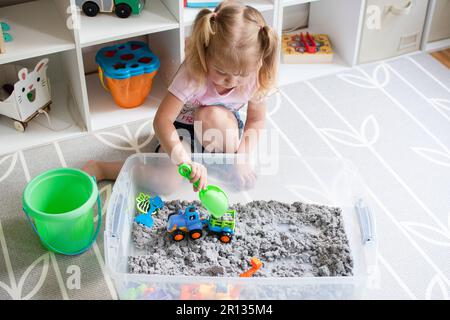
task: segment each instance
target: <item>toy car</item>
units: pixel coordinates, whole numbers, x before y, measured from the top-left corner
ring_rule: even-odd
[[[168,224],[167,231],[172,234],[173,240],[178,242],[184,239],[185,233],[189,233],[190,238],[194,240],[200,239],[203,233],[202,229],[209,221],[205,219],[201,219],[196,207],[192,206],[188,206],[185,211],[179,210],[178,213],[173,213],[169,215],[168,220]]]
[[[208,223],[208,227],[210,231],[219,235],[219,240],[224,243],[229,243],[232,239],[235,229],[235,223],[236,215],[235,210],[228,210],[224,215],[219,218],[215,218],[214,216],[210,216]]]
[[[123,18],[128,18],[132,14],[140,14],[143,9],[145,5],[145,0],[76,0],[76,5],[80,7],[85,14],[90,17],[94,17],[100,12],[114,12],[118,17]]]

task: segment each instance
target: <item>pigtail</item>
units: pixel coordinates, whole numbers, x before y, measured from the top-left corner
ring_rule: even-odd
[[[261,43],[262,57],[262,65],[259,71],[258,77],[259,87],[256,95],[261,97],[268,94],[271,89],[275,86],[278,66],[278,36],[271,28],[267,26],[262,26],[259,31],[259,38]]]
[[[192,34],[187,44],[186,51],[186,64],[187,70],[191,77],[195,79],[198,85],[204,84],[207,72],[206,59],[206,52],[212,37],[215,33],[214,26],[217,14],[208,9],[202,9],[198,14],[194,22]]]

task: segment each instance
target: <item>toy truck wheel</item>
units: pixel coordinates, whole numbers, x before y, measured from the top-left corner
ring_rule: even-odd
[[[91,1],[88,1],[83,4],[82,9],[86,16],[93,17],[97,15],[99,11],[99,6],[95,3]]]
[[[198,229],[194,229],[196,230],[191,230],[189,234],[191,239],[194,240],[200,239],[202,236],[202,230]]]
[[[131,14],[132,10],[130,6],[126,4],[119,4],[115,6],[115,13],[118,17],[123,18],[128,18]]]
[[[227,243],[231,242],[232,236],[230,233],[225,232],[223,233],[222,233],[219,239],[222,243]]]
[[[177,230],[173,232],[172,236],[173,240],[178,242],[183,240],[184,238],[184,233],[182,231],[178,230]]]
[[[24,132],[26,127],[27,127],[27,124],[19,121],[14,121],[14,126],[17,131]]]

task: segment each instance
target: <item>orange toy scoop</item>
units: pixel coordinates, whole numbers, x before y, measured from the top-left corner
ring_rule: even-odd
[[[254,273],[255,273],[261,268],[262,264],[262,263],[258,258],[254,257],[250,260],[252,266],[250,269],[241,274],[240,273],[240,277],[252,277]]]

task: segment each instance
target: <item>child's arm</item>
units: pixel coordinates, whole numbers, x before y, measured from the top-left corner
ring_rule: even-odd
[[[162,101],[155,116],[153,124],[156,136],[158,137],[159,142],[163,149],[169,156],[174,164],[178,165],[182,163],[186,163],[190,162],[190,157],[184,149],[175,128],[173,124],[183,107],[183,102],[173,95],[169,91]]]
[[[244,130],[240,145],[236,153],[244,153],[249,154],[256,145],[262,130],[265,124],[265,119],[267,107],[265,102],[261,102],[255,103],[250,101],[248,104],[247,113],[247,118],[245,124]]]
[[[193,187],[195,192],[205,188],[207,184],[207,170],[203,165],[192,162],[190,156],[183,147],[175,127],[173,124],[183,107],[183,102],[171,93],[169,92],[162,101],[155,116],[154,122],[153,124],[156,135],[163,150],[167,153],[171,160],[175,165],[179,165],[182,163],[187,163],[191,165],[192,169],[190,182],[193,183],[199,180],[198,187]]]

